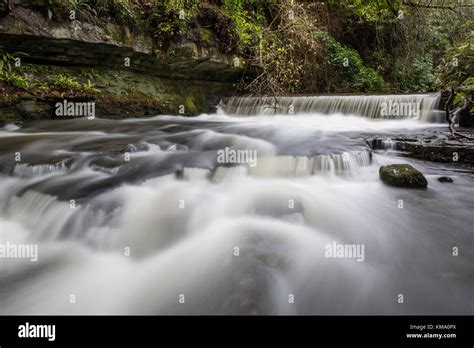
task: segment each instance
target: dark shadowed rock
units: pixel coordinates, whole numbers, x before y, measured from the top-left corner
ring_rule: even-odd
[[[438,178],[438,181],[442,183],[453,183],[453,179],[449,177],[446,176],[442,176]]]
[[[379,172],[380,179],[386,184],[390,186],[402,187],[411,188],[426,188],[428,183],[426,179],[423,174],[412,166],[408,164],[391,164],[393,165],[384,166],[380,167]]]

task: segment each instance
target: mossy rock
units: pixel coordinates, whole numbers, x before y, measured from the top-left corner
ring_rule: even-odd
[[[408,164],[393,164],[389,165],[380,167],[379,172],[380,179],[386,184],[390,186],[410,188],[427,188],[428,183],[424,175],[419,171],[412,166]]]

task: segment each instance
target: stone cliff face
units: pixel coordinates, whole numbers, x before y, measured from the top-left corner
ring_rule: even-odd
[[[29,65],[28,73],[30,77],[40,81],[46,79],[52,74],[67,74],[83,81],[90,80],[98,86],[100,93],[89,98],[96,100],[98,117],[129,117],[160,114],[178,114],[193,115],[210,111],[220,98],[234,93],[236,84],[242,76],[243,67],[234,65],[235,57],[221,54],[209,39],[204,43],[198,39],[190,40],[185,36],[180,43],[175,43],[164,53],[154,48],[153,40],[145,30],[133,29],[104,21],[58,20],[49,20],[40,7],[31,6],[31,2],[17,1],[10,12],[0,20],[0,45],[7,53],[22,52],[21,65]],[[4,121],[20,119],[46,118],[52,115],[51,105],[58,99],[45,96],[32,95],[21,91],[0,98],[0,112],[3,116]],[[197,31],[205,31],[204,27]]]

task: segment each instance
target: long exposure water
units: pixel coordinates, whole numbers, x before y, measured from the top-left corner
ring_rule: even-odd
[[[15,257],[0,258],[0,314],[474,314],[474,255],[473,240],[474,178],[472,172],[455,166],[402,158],[386,139],[387,150],[373,151],[365,140],[375,134],[389,140],[391,135],[444,126],[428,122],[428,115],[417,119],[378,119],[359,113],[375,106],[358,106],[348,115],[348,105],[316,111],[304,106],[293,115],[273,114],[252,110],[251,101],[239,113],[240,100],[223,105],[219,113],[192,118],[169,116],[128,120],[77,119],[30,122],[19,128],[9,124],[0,133],[0,246],[38,245],[37,260]],[[424,173],[429,183],[426,191],[385,186],[377,176],[380,165],[408,162]],[[363,257],[327,257],[328,245],[363,245]],[[256,154],[255,161],[246,163],[221,163],[218,152],[225,149]],[[443,184],[436,179],[443,174],[454,178],[454,184]],[[427,100],[429,111],[434,107],[433,100]]]

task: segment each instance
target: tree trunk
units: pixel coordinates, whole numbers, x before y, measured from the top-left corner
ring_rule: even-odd
[[[471,104],[468,99],[466,99],[464,105],[458,110],[457,114],[459,121],[459,126],[462,127],[472,127],[473,123],[473,118],[471,114],[470,115]]]
[[[456,136],[467,139],[474,140],[474,139],[462,134],[458,132],[454,129],[454,123],[451,117],[450,112],[450,108],[453,101],[455,97],[455,92],[454,88],[451,88],[450,93],[450,95],[445,105],[445,118],[448,123],[448,125],[451,135],[454,138]],[[469,109],[467,112],[469,113]]]

